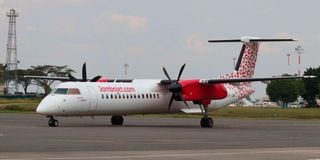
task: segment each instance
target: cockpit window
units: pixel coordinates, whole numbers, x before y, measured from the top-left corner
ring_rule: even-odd
[[[68,89],[66,88],[57,88],[56,90],[55,88],[54,94],[67,94],[68,93]]]
[[[51,93],[52,94],[60,94],[67,95],[65,94],[72,95],[79,95],[81,94],[79,89],[75,88],[58,88],[54,89]]]
[[[75,95],[80,95],[80,90],[76,88],[70,88],[68,94]]]

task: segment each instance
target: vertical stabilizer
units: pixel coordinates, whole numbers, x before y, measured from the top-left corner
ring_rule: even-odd
[[[235,69],[236,70],[232,73],[228,74],[229,76],[229,78],[249,78],[253,77],[255,68],[255,66],[257,59],[257,55],[259,46],[258,42],[250,42],[243,44]]]
[[[237,42],[241,42],[243,43],[234,72],[233,72],[221,77],[222,78],[249,78],[253,77],[256,63],[257,59],[257,56],[260,42],[279,42],[296,41],[293,39],[263,39],[255,37],[242,37],[241,39],[237,39],[217,40],[210,40],[207,42],[218,43],[226,43]]]

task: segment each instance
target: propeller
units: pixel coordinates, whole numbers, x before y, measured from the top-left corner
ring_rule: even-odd
[[[86,82],[87,81],[87,77],[86,66],[86,62],[85,62],[82,67],[82,82]]]
[[[91,78],[90,82],[95,82],[99,80],[102,76],[98,75],[99,76],[95,76],[92,80]]]
[[[86,62],[85,62],[82,67],[82,79],[78,79],[73,76],[69,73],[68,76],[70,81],[75,81],[86,82],[88,81],[87,76],[86,66]],[[97,81],[102,77],[99,75],[90,80],[90,82],[95,82]]]
[[[170,110],[171,106],[173,102],[173,100],[175,96],[179,96],[179,98],[183,101],[185,105],[189,108],[189,106],[184,99],[182,93],[182,87],[180,83],[179,82],[180,79],[186,64],[183,64],[180,69],[177,80],[169,85],[168,88],[171,93],[172,91],[172,95],[169,102],[168,110]],[[163,67],[163,71],[167,78],[171,81],[172,81],[168,73],[165,68],[166,67]]]

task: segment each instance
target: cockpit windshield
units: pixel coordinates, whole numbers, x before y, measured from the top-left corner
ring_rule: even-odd
[[[81,94],[79,89],[75,88],[56,88],[49,94],[53,94],[68,95],[66,94],[71,95],[79,95]]]

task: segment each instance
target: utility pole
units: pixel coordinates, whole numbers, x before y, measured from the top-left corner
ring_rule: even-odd
[[[8,93],[14,93],[18,92],[18,75],[17,71],[18,67],[17,53],[17,49],[16,30],[16,17],[20,16],[19,15],[14,9],[12,9],[5,15],[10,18],[9,19],[8,37],[7,44],[6,62],[5,67],[5,92]]]
[[[287,60],[288,66],[290,66],[290,54],[287,54],[288,59]]]
[[[128,74],[128,72],[129,64],[125,63],[123,66],[125,71],[125,76],[129,75]]]
[[[296,47],[295,50],[298,55],[298,76],[300,76],[300,71],[301,73],[300,69],[301,71],[301,56],[300,58],[301,54],[302,52],[303,54],[304,50],[300,45]]]

